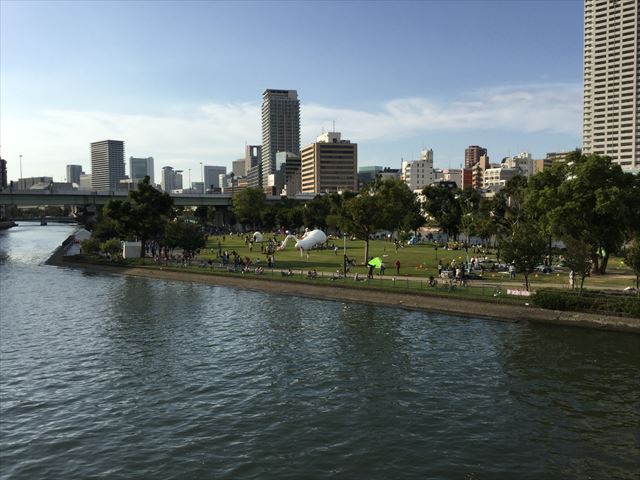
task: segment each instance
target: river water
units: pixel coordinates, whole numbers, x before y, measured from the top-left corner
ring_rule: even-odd
[[[636,335],[521,323],[509,323],[277,295],[212,286],[92,274],[40,264],[72,230],[69,226],[26,224],[0,233],[1,318],[0,323],[0,479],[134,478],[191,479],[413,478],[418,479],[505,479],[636,478],[640,469],[640,338]]]

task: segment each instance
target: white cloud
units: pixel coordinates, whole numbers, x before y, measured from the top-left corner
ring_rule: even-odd
[[[53,175],[57,181],[64,175],[64,164],[79,163],[89,170],[89,142],[108,138],[125,140],[126,156],[155,156],[157,170],[166,164],[178,168],[198,168],[198,162],[229,165],[231,161],[242,156],[245,143],[261,143],[260,108],[258,104],[242,103],[238,104],[207,104],[161,115],[130,114],[98,111],[46,110],[26,119],[3,113],[1,126],[2,154],[14,166],[9,173],[10,178],[17,178],[18,154],[24,155],[24,175]],[[323,128],[330,129],[332,120],[336,120],[336,129],[353,141],[362,142],[412,137],[423,132],[457,132],[487,130],[530,133],[541,132],[580,136],[581,99],[581,84],[540,84],[480,90],[467,97],[448,102],[425,98],[392,99],[372,111],[338,108],[302,102],[302,145],[313,141]],[[193,172],[193,181],[199,177]]]

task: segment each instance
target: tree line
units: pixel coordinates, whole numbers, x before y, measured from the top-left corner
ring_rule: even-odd
[[[623,171],[608,158],[575,151],[562,162],[555,162],[552,167],[528,178],[516,176],[491,198],[481,196],[476,190],[453,188],[439,184],[427,186],[418,197],[402,180],[377,178],[356,192],[330,193],[317,196],[304,204],[284,197],[276,203],[267,203],[263,190],[248,188],[234,195],[231,210],[223,212],[227,227],[239,225],[245,228],[265,230],[282,229],[296,231],[302,227],[318,228],[340,234],[344,232],[365,242],[365,262],[368,257],[368,243],[373,233],[384,230],[406,235],[425,225],[437,227],[454,239],[476,237],[485,242],[494,241],[501,259],[514,265],[524,274],[527,285],[529,275],[550,251],[553,240],[561,240],[566,247],[564,255],[567,266],[573,270],[582,283],[588,274],[605,274],[611,254],[624,254],[630,267],[640,262],[634,252],[640,251],[640,177]],[[212,221],[215,212],[214,208],[198,207],[191,213],[174,208],[171,196],[156,190],[146,178],[124,201],[110,201],[100,213],[94,236],[103,241],[114,238],[144,241],[153,240],[162,245],[194,251],[205,243],[203,229],[188,220],[189,215],[202,226]]]

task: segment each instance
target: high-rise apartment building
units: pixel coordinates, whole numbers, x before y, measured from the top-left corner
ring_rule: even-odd
[[[357,144],[352,143],[348,140],[341,140],[341,132],[329,132],[318,136],[316,142],[304,148],[300,153],[301,163],[301,193],[317,193],[338,192],[348,190],[357,191]]]
[[[124,151],[124,142],[115,140],[105,140],[91,143],[92,186],[92,189],[96,191],[115,191],[120,181],[125,178]]]
[[[154,176],[154,158],[152,157],[143,158],[129,157],[129,163],[130,179],[134,184],[138,183],[143,180],[145,176],[149,176],[150,180],[150,184],[154,184],[155,181]]]
[[[637,0],[584,0],[584,97],[583,120],[583,152],[594,153],[608,156],[626,170],[637,170],[640,166],[640,117],[638,113],[639,55],[638,48],[640,43],[638,20],[640,7]]]
[[[464,168],[469,169],[476,165],[480,160],[483,155],[487,155],[487,149],[476,145],[471,145],[465,149],[465,157]]]
[[[66,165],[66,181],[69,183],[73,183],[80,184],[80,176],[83,172],[81,165]]]
[[[268,89],[263,92],[262,111],[262,179],[267,179],[269,174],[275,173],[276,167],[276,152],[290,152],[296,155],[300,154],[300,104],[296,90],[282,90]]]

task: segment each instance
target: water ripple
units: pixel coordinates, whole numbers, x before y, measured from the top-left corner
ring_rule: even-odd
[[[638,451],[640,344],[637,336],[540,325],[513,324],[337,302],[301,299],[202,285],[98,275],[38,265],[47,253],[70,232],[62,228],[43,238],[42,230],[25,228],[0,236],[0,248],[8,259],[0,265],[2,284],[0,328],[0,477],[8,479],[69,478],[253,478],[257,479],[342,478],[532,478],[634,478],[638,470]]]

